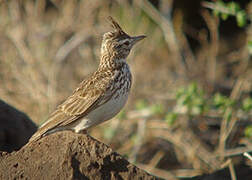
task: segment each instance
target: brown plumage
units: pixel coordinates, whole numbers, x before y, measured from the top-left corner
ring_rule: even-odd
[[[58,106],[54,112],[50,115],[48,119],[31,138],[30,142],[38,139],[59,130],[72,130],[78,133],[112,118],[119,112],[126,102],[131,85],[131,75],[129,67],[126,62],[126,58],[134,44],[146,36],[140,36],[132,37],[125,33],[116,21],[111,17],[109,17],[113,30],[103,35],[101,50],[101,57],[99,66],[96,72],[95,72],[88,78],[80,83],[76,90],[63,103]]]

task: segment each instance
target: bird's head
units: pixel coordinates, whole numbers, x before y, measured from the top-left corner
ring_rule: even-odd
[[[110,22],[113,29],[113,30],[104,34],[103,37],[101,51],[102,54],[108,54],[112,56],[114,56],[118,59],[127,59],[125,58],[129,55],[130,51],[135,44],[139,41],[145,38],[146,36],[143,35],[139,36],[130,36],[122,30],[122,29],[119,25],[113,18],[109,16],[108,19]]]

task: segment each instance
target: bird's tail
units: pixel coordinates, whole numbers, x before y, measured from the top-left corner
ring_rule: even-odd
[[[35,131],[35,135],[34,133],[31,138],[30,138],[28,143],[39,139],[43,136],[42,135],[39,129],[36,133]]]

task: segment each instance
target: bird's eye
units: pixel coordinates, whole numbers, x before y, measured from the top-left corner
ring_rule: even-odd
[[[129,41],[126,41],[124,44],[128,46],[129,45]]]

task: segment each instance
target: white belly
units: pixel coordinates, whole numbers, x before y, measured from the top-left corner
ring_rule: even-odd
[[[76,131],[74,132],[78,132],[82,130],[87,129],[91,127],[101,123],[112,118],[117,114],[118,114],[125,104],[128,98],[128,92],[116,98],[113,97],[112,99],[107,102],[96,109],[92,111],[85,117],[84,117],[79,121],[74,124],[72,128]]]

